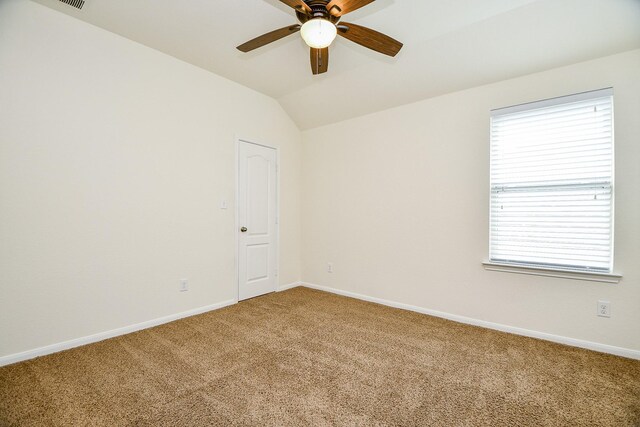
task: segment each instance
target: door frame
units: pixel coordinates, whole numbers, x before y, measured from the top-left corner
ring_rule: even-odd
[[[236,303],[240,301],[239,262],[239,230],[240,226],[239,221],[239,151],[241,143],[245,143],[276,150],[276,155],[276,230],[275,236],[276,252],[275,250],[276,265],[274,293],[278,290],[279,286],[280,258],[280,162],[280,152],[279,147],[271,144],[261,143],[255,142],[254,140],[236,136],[235,139],[235,198],[234,213],[235,217],[234,222],[235,249],[234,253],[235,273],[235,299]]]

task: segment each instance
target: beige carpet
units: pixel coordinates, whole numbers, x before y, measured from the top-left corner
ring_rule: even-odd
[[[474,327],[303,288],[245,301],[235,306],[147,330],[0,369],[0,426],[206,426],[210,425],[295,426],[314,425],[375,426],[640,426],[640,362]]]

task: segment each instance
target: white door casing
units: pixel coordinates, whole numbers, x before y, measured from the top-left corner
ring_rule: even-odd
[[[275,149],[243,141],[238,141],[238,199],[237,203],[238,221],[238,259],[239,301],[275,291],[277,286],[277,199],[277,153]]]

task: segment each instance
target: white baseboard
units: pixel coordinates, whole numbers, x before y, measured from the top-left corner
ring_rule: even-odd
[[[305,282],[296,282],[279,286],[277,290],[279,292],[301,286],[397,308],[416,312],[467,324],[554,342],[633,359],[640,360],[640,351],[545,333],[456,315],[360,294]],[[119,336],[167,323],[180,319],[215,310],[235,304],[237,300],[230,300],[206,306],[128,326],[30,350],[23,352],[0,357],[0,367],[88,344]]]
[[[310,288],[388,306],[420,313],[450,320],[462,323],[529,337],[545,340],[562,344],[615,355],[632,359],[640,360],[640,351],[572,338],[505,325],[476,319],[428,309],[416,306],[364,295],[342,290],[310,283],[302,282],[301,285]]]
[[[167,323],[184,318],[223,308],[237,303],[237,300],[230,300],[186,311],[119,328],[50,345],[18,353],[0,357],[0,366],[3,366],[58,352],[69,349],[119,336]]]
[[[279,292],[280,292],[297,287],[302,286],[302,282],[299,281],[284,285],[279,285],[276,291]]]

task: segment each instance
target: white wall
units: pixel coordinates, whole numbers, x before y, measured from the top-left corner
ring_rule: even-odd
[[[236,294],[234,250],[235,135],[281,147],[281,218],[280,285],[301,280],[299,252],[304,248],[302,277],[308,282],[458,315],[631,349],[640,350],[640,161],[640,50],[456,93],[305,132],[302,151],[299,131],[275,101],[210,73],[31,2],[20,0],[0,0],[0,357],[233,299]],[[615,87],[617,176],[616,197],[616,270],[625,276],[619,285],[488,272],[480,266],[488,247],[488,127],[489,109],[608,86]],[[613,302],[613,318],[605,320],[594,315],[598,298]],[[190,292],[178,293],[178,279],[190,278]],[[220,200],[227,200],[231,209],[218,210]],[[327,261],[334,264],[334,274],[325,271]]]
[[[640,50],[446,95],[309,131],[303,132],[303,280],[314,284],[485,321],[640,351],[640,132]],[[489,168],[488,143],[489,113],[490,109],[611,86],[615,89],[616,177],[616,249],[615,270],[625,276],[619,285],[485,271],[480,263],[488,257]],[[596,300],[611,300],[613,316],[609,319],[596,317]],[[326,262],[333,262],[334,274],[326,273]]]
[[[200,69],[47,8],[25,0],[0,0],[0,357],[233,299],[235,295],[235,135],[280,147],[281,162],[281,219],[280,284],[300,281],[300,132],[274,100]],[[190,279],[190,292],[178,293],[180,278]],[[226,199],[231,209],[219,210],[218,203]]]

